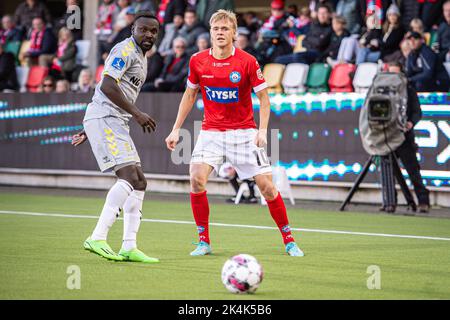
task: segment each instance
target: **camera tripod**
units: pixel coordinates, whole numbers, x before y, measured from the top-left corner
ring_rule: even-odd
[[[371,155],[365,164],[364,167],[356,180],[345,200],[342,204],[339,210],[344,211],[346,206],[351,200],[355,192],[356,192],[372,164],[376,165],[375,161],[377,157],[380,157],[382,177],[383,204],[388,203],[385,210],[388,212],[395,212],[396,203],[395,178],[399,184],[408,206],[410,208],[415,212],[418,209],[411,193],[401,172],[397,157],[394,152],[392,152],[385,156],[381,156]]]

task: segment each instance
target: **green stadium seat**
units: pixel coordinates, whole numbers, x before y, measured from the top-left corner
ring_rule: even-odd
[[[310,65],[310,66],[306,83],[307,89],[308,87],[308,92],[316,93],[323,92],[329,92],[328,83],[329,77],[331,72],[331,68],[328,64],[320,63],[314,63]]]

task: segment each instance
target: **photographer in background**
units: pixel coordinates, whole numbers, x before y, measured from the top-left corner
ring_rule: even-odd
[[[415,141],[414,127],[420,120],[422,116],[419,99],[415,90],[409,83],[408,85],[408,90],[407,119],[407,132],[405,132],[405,140],[395,152],[403,164],[414,187],[414,190],[419,204],[418,207],[420,213],[428,213],[430,208],[429,192],[423,183],[420,171],[420,166],[416,154],[418,147]],[[398,73],[403,72],[402,65],[398,62],[390,62],[388,65],[388,72]],[[384,207],[380,210],[388,211]]]

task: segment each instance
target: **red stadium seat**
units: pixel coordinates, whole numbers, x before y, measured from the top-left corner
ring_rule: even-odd
[[[99,83],[101,79],[104,68],[104,65],[99,65],[96,70],[96,73],[95,77],[96,83]]]
[[[27,91],[32,92],[38,92],[38,90],[43,80],[48,74],[49,70],[47,67],[37,66],[32,66],[29,71],[26,85]]]
[[[351,75],[355,72],[356,66],[352,64],[338,64],[333,68],[328,82],[331,92],[353,92],[352,79]]]

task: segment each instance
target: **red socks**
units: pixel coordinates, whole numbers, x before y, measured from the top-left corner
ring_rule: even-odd
[[[191,206],[194,217],[196,223],[199,236],[199,240],[205,242],[210,243],[209,234],[209,208],[208,199],[205,190],[204,192],[195,194],[190,192],[191,202]]]
[[[269,208],[270,213],[273,219],[276,223],[282,235],[284,244],[295,241],[293,237],[292,237],[287,216],[286,208],[283,200],[279,192],[277,196],[274,200],[266,200]]]

